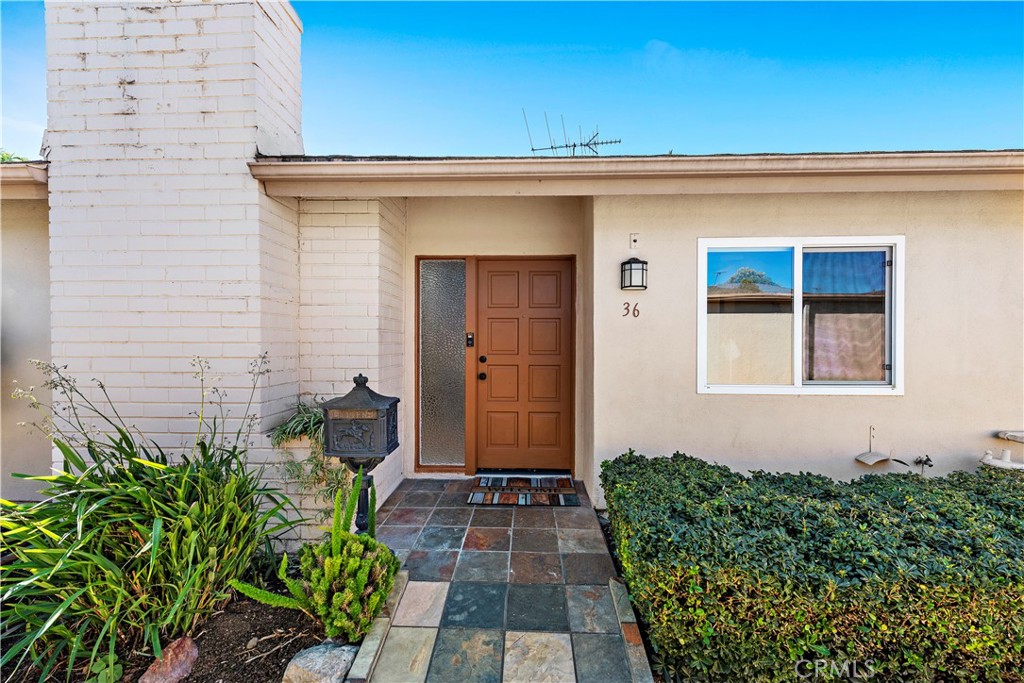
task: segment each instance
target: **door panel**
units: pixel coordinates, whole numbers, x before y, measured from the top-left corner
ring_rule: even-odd
[[[515,365],[498,365],[490,364],[486,372],[488,376],[485,384],[488,401],[503,401],[519,402],[519,368]]]
[[[477,326],[480,331],[475,371],[468,369],[476,379],[477,468],[571,469],[573,462],[573,327],[573,264],[569,259],[533,260],[481,260],[477,262]]]

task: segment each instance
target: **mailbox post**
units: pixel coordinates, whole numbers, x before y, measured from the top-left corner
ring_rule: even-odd
[[[333,399],[322,404],[324,423],[324,455],[338,458],[354,473],[363,467],[364,475],[359,495],[356,522],[358,533],[366,534],[368,526],[368,494],[373,479],[369,473],[389,454],[399,447],[397,405],[401,399],[380,395],[367,387],[368,378],[360,374],[353,378],[355,386],[347,395]]]

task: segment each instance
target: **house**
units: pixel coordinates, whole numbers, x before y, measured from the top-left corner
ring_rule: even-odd
[[[381,502],[404,477],[469,475],[482,468],[570,469],[600,502],[599,465],[629,448],[653,455],[679,450],[740,469],[805,470],[848,479],[869,470],[854,460],[875,428],[874,449],[907,460],[929,453],[938,473],[973,467],[986,451],[1008,446],[994,432],[1020,428],[1024,415],[1024,158],[1022,151],[555,158],[368,158],[304,156],[301,139],[300,21],[288,3],[226,1],[127,6],[94,1],[47,4],[48,126],[45,161],[3,166],[3,384],[34,381],[23,358],[47,355],[82,378],[101,377],[128,420],[170,446],[189,439],[198,395],[189,361],[195,355],[208,358],[233,404],[245,403],[248,362],[267,351],[274,371],[259,384],[254,402],[263,431],[283,421],[298,398],[341,396],[360,372],[379,393],[400,397],[400,446],[375,472]],[[5,400],[3,407],[4,497],[20,494],[5,473],[51,463],[47,444],[28,441],[13,423],[24,418]],[[274,469],[283,457],[262,440],[250,455]],[[645,261],[645,289],[631,281]]]

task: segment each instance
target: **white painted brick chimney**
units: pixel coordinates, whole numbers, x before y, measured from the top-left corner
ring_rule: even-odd
[[[255,398],[264,424],[289,407],[298,391],[298,205],[266,198],[246,164],[258,154],[301,154],[300,21],[288,2],[211,0],[170,2],[46,2],[48,127],[51,256],[52,358],[79,378],[102,377],[127,420],[172,448],[194,434],[196,421],[187,414],[198,406],[199,393],[188,361],[197,355],[211,360],[231,403],[243,405],[248,396],[247,365],[263,351],[269,352],[274,372],[263,381]]]

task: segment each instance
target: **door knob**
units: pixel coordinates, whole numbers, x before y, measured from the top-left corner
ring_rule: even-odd
[[[482,372],[478,374],[478,379],[480,380],[484,380],[487,378],[487,374],[484,372]]]
[[[479,355],[479,360],[481,363],[485,363],[487,362],[487,358],[485,355],[481,355],[480,357]]]

